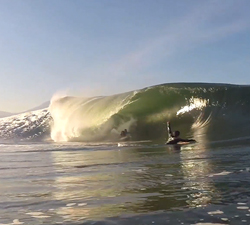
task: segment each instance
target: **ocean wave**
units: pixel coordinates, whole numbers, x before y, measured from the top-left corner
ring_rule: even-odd
[[[0,120],[0,136],[3,138],[11,138],[16,137],[24,139],[32,139],[50,135],[51,139],[55,141],[103,141],[107,140],[111,141],[118,140],[120,132],[125,128],[129,130],[133,140],[161,140],[165,139],[167,135],[165,127],[167,121],[171,121],[173,128],[181,131],[181,136],[189,137],[201,140],[227,140],[233,138],[250,136],[250,121],[249,117],[250,109],[250,86],[222,84],[198,83],[177,83],[175,84],[163,84],[129,92],[108,96],[101,96],[89,98],[73,97],[68,96],[61,98],[53,99],[48,109],[41,110],[35,113],[30,113],[4,118]]]

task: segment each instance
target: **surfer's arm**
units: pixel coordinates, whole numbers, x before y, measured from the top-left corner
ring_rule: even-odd
[[[167,126],[168,136],[170,137],[174,137],[174,136],[171,129],[170,122],[167,122]]]
[[[185,139],[179,138],[179,142],[197,142],[193,139]]]
[[[193,139],[187,139],[177,138],[179,139],[174,139],[167,142],[166,144],[169,145],[173,145],[178,144],[182,142],[182,143],[185,142],[183,143],[188,143],[197,142]]]

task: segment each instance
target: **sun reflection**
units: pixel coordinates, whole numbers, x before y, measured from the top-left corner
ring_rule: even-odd
[[[128,212],[128,208],[124,204],[123,198],[125,198],[123,193],[125,188],[124,181],[126,184],[126,177],[121,176],[119,168],[120,158],[119,153],[111,155],[109,151],[88,152],[80,153],[63,152],[57,151],[59,152],[53,152],[53,157],[58,172],[65,175],[56,178],[54,185],[58,190],[52,194],[54,198],[64,204],[56,209],[55,212],[62,217],[64,221],[78,221],[88,218],[96,219],[110,216],[114,217],[119,215],[124,211]],[[126,196],[127,201],[133,202],[134,200]],[[80,169],[83,173],[78,173]],[[110,170],[114,171],[111,174]]]
[[[195,206],[195,207],[207,205],[211,200],[212,197],[211,194],[212,193],[214,188],[213,186],[206,178],[209,173],[210,169],[210,165],[208,161],[206,160],[199,160],[199,162],[196,161],[198,160],[188,160],[188,157],[186,158],[185,154],[181,153],[181,158],[184,159],[182,163],[182,168],[184,176],[184,180],[186,180],[186,181],[183,186],[182,189],[187,190],[189,190],[194,193],[189,194],[187,202],[190,206]],[[198,156],[204,157],[206,156],[202,153]]]
[[[191,97],[189,100],[189,104],[183,107],[177,112],[177,116],[193,110],[194,109],[201,109],[207,106],[209,102],[209,98],[207,101],[207,99],[203,99]]]
[[[200,126],[199,129],[193,129],[194,133],[193,136],[198,141],[196,145],[192,146],[188,149],[184,146],[180,154],[182,165],[181,167],[183,172],[185,182],[182,188],[191,192],[188,196],[189,199],[187,201],[188,204],[193,207],[197,207],[204,206],[210,203],[212,199],[217,193],[215,186],[210,182],[209,175],[212,170],[212,166],[209,157],[208,146],[208,142],[206,139],[206,131],[208,128],[208,126]]]

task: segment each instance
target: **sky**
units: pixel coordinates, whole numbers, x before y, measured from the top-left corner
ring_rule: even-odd
[[[177,82],[201,82],[243,84],[250,84],[250,0],[244,0],[125,0],[0,0],[0,111],[19,112],[35,107],[51,99],[56,94],[81,96],[86,97],[101,95],[110,95],[139,89],[158,84]]]

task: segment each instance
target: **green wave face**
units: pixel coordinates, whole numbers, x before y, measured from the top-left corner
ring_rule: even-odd
[[[174,130],[178,129],[183,137],[189,137],[198,138],[206,136],[206,140],[218,140],[244,137],[250,135],[249,126],[250,101],[249,103],[250,90],[250,86],[219,84],[177,83],[179,84],[164,84],[130,92],[104,97],[84,98],[68,97],[59,99],[51,103],[50,110],[54,122],[52,128],[51,137],[56,141],[64,140],[69,141],[75,140],[86,141],[114,140],[118,138],[121,131],[126,128],[129,130],[134,140],[150,139],[151,140],[157,139],[161,140],[167,137],[165,126],[167,121],[170,121]]]

